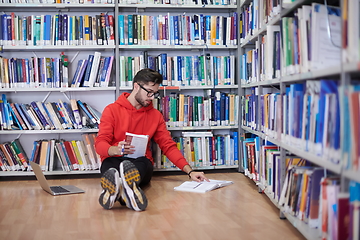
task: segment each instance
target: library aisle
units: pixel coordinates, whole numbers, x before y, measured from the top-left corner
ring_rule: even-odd
[[[40,240],[74,239],[81,240],[92,239],[96,240],[105,239],[137,240],[150,239],[163,240],[196,239],[227,240],[225,239],[294,240],[305,238],[287,221],[279,219],[279,211],[265,195],[259,194],[254,183],[244,175],[236,172],[229,173],[207,173],[208,178],[220,180],[232,180],[234,184],[205,194],[181,192],[174,191],[173,188],[188,180],[187,176],[181,175],[154,176],[151,185],[144,189],[149,200],[148,208],[143,212],[136,212],[118,204],[111,210],[104,210],[98,203],[98,197],[101,189],[98,178],[83,179],[49,180],[51,185],[75,185],[85,190],[85,194],[66,195],[54,197],[43,191],[35,180],[13,181],[0,181],[0,239],[25,240],[35,239]]]

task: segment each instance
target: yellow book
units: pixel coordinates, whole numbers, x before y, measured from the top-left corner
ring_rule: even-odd
[[[265,129],[268,129],[269,127],[268,121],[269,117],[269,109],[268,98],[270,94],[265,94],[264,97],[264,119]]]
[[[210,37],[210,44],[212,45],[216,45],[216,36],[217,28],[216,26],[217,16],[211,16]]]
[[[10,87],[9,80],[8,70],[9,68],[8,59],[4,58],[4,76],[3,83],[6,85],[2,85],[6,88],[9,88]]]
[[[229,94],[229,125],[235,125],[235,94]]]
[[[89,44],[90,38],[90,28],[89,17],[90,16],[86,15],[84,17],[84,30],[85,30],[84,32],[86,44]]]
[[[184,126],[184,94],[179,94],[179,117],[178,122],[179,120],[179,126]]]
[[[70,142],[72,146],[76,157],[78,161],[80,170],[84,170],[86,169],[81,155],[80,154],[79,149],[75,140],[74,140],[70,141]]]
[[[148,16],[144,15],[142,17],[142,40],[144,41],[143,44],[148,44],[148,30],[149,26],[148,21]]]
[[[78,140],[76,141],[77,147],[81,156],[81,158],[85,167],[85,170],[91,170],[93,169],[92,166],[91,162],[88,156],[86,148],[83,142],[83,141]]]
[[[47,161],[47,155],[49,143],[48,140],[42,140],[41,145],[40,151],[40,155],[39,164],[42,170],[45,171],[46,169],[45,170],[47,163],[46,165]]]
[[[301,192],[301,197],[299,210],[298,217],[301,221],[302,220],[304,219],[305,211],[306,202],[308,186],[308,179],[309,177],[306,171],[303,173],[302,182],[303,180]]]

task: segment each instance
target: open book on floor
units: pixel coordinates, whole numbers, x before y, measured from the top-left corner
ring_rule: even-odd
[[[232,181],[228,181],[218,180],[209,179],[210,181],[211,182],[204,181],[200,182],[192,181],[187,181],[176,187],[174,187],[174,190],[178,191],[195,192],[199,193],[203,193],[214,190],[215,189],[227,186],[234,183]]]

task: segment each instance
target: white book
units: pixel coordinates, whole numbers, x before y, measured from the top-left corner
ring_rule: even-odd
[[[276,32],[280,32],[280,28],[281,27],[273,25],[275,26],[269,25],[271,26],[267,26],[267,40],[265,48],[266,53],[265,54],[266,58],[265,65],[265,79],[267,80],[275,79],[273,66],[274,66],[273,62],[274,48],[275,41],[274,40],[274,33]]]
[[[134,153],[126,155],[128,156],[126,157],[135,158],[145,156],[147,146],[149,137],[148,135],[142,135],[126,132],[126,137],[125,141],[129,144],[136,147]]]
[[[310,68],[310,60],[308,55],[308,51],[309,47],[307,25],[310,20],[311,12],[311,6],[304,5],[300,10],[299,8],[299,23],[300,37],[301,45],[300,54],[301,68],[301,72],[308,72]]]
[[[349,62],[355,62],[359,61],[359,33],[360,35],[359,28],[359,4],[360,6],[359,0],[351,0],[353,1],[348,1],[348,9],[347,34],[348,44],[347,48],[345,52],[346,60]]]
[[[101,53],[99,52],[95,52],[94,55],[93,61],[90,73],[89,81],[84,82],[84,86],[87,87],[93,87],[97,76],[99,66],[101,55]]]
[[[215,190],[215,189],[227,186],[233,184],[233,182],[232,181],[228,181],[218,180],[209,179],[209,182],[205,181],[200,182],[192,181],[186,181],[180,185],[174,188],[175,191],[196,192],[194,193],[205,193],[209,191]]]
[[[340,9],[337,7],[327,6],[316,3],[312,3],[311,22],[311,69],[312,71],[326,68],[340,65],[341,53],[341,22]]]

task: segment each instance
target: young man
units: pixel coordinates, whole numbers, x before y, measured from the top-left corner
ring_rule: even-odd
[[[142,211],[147,207],[147,199],[144,193],[138,185],[147,185],[150,181],[153,173],[153,160],[151,151],[148,144],[146,151],[145,156],[134,159],[125,155],[133,153],[136,146],[131,146],[124,141],[126,132],[136,134],[147,135],[157,143],[165,155],[180,169],[189,175],[192,180],[199,181],[208,181],[203,172],[194,172],[181,153],[177,148],[176,144],[172,139],[166,127],[165,122],[161,113],[153,107],[152,100],[159,95],[158,89],[163,80],[162,75],[155,71],[150,69],[142,69],[136,75],[133,80],[133,88],[131,93],[124,93],[113,103],[108,105],[103,111],[100,123],[98,135],[96,139],[95,146],[97,152],[101,157],[102,162],[100,170],[102,175],[101,180],[101,185],[103,190],[99,198],[99,202],[105,209],[109,209],[113,207],[114,202],[118,200],[122,204],[133,210]]]

